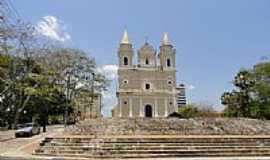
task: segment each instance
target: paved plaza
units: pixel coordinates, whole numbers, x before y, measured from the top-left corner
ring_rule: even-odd
[[[34,148],[36,148],[39,144],[40,141],[44,139],[44,137],[49,136],[53,136],[57,135],[63,131],[63,127],[61,126],[49,126],[46,133],[41,132],[41,134],[33,136],[34,137],[20,138],[15,138],[14,135],[14,131],[1,131],[0,134],[1,138],[0,145],[0,160],[5,159],[2,157],[27,157],[31,156],[32,153]]]

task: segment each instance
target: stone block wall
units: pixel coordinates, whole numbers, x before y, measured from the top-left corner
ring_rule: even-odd
[[[81,123],[67,129],[70,134],[81,135],[270,135],[270,121],[266,121],[253,119],[235,118],[204,118],[188,119],[166,118],[109,118],[105,119],[96,119],[85,121]]]

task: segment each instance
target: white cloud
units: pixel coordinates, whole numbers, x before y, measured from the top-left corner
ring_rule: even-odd
[[[115,93],[116,92],[112,89],[109,90],[111,91],[108,91],[102,92],[102,99],[103,103],[102,114],[106,117],[111,116],[111,110],[115,107],[117,103],[117,99]]]
[[[117,104],[117,100],[115,92],[116,92],[116,85],[117,74],[118,66],[117,65],[107,64],[109,65],[104,65],[97,68],[97,71],[102,74],[106,76],[107,79],[112,80],[111,85],[108,90],[108,91],[103,92],[102,95],[103,100],[103,105],[102,112],[105,117],[107,117],[111,115],[111,111],[115,106]]]
[[[190,84],[186,85],[186,90],[191,91],[189,90],[194,90],[196,87],[193,85],[188,85]]]
[[[116,65],[104,65],[100,67],[97,69],[98,72],[104,74],[108,79],[113,80],[117,78],[117,74],[118,66]]]
[[[38,22],[36,26],[37,32],[44,36],[48,37],[49,38],[57,41],[64,42],[71,39],[71,37],[66,31],[66,27],[64,23],[60,20],[53,16],[45,16]]]

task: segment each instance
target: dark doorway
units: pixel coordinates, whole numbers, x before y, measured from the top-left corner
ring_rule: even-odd
[[[152,109],[151,105],[146,105],[145,108],[145,117],[152,117]]]
[[[129,61],[128,63],[128,58],[126,57],[124,57],[124,65],[128,65]]]
[[[149,60],[147,59],[146,58],[145,64],[148,65],[149,64]]]

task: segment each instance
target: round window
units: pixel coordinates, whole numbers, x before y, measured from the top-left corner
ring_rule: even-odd
[[[123,80],[123,84],[128,84],[128,80],[124,79],[126,80]]]
[[[169,84],[167,85],[172,85],[172,81],[170,80],[169,79],[167,83]]]

